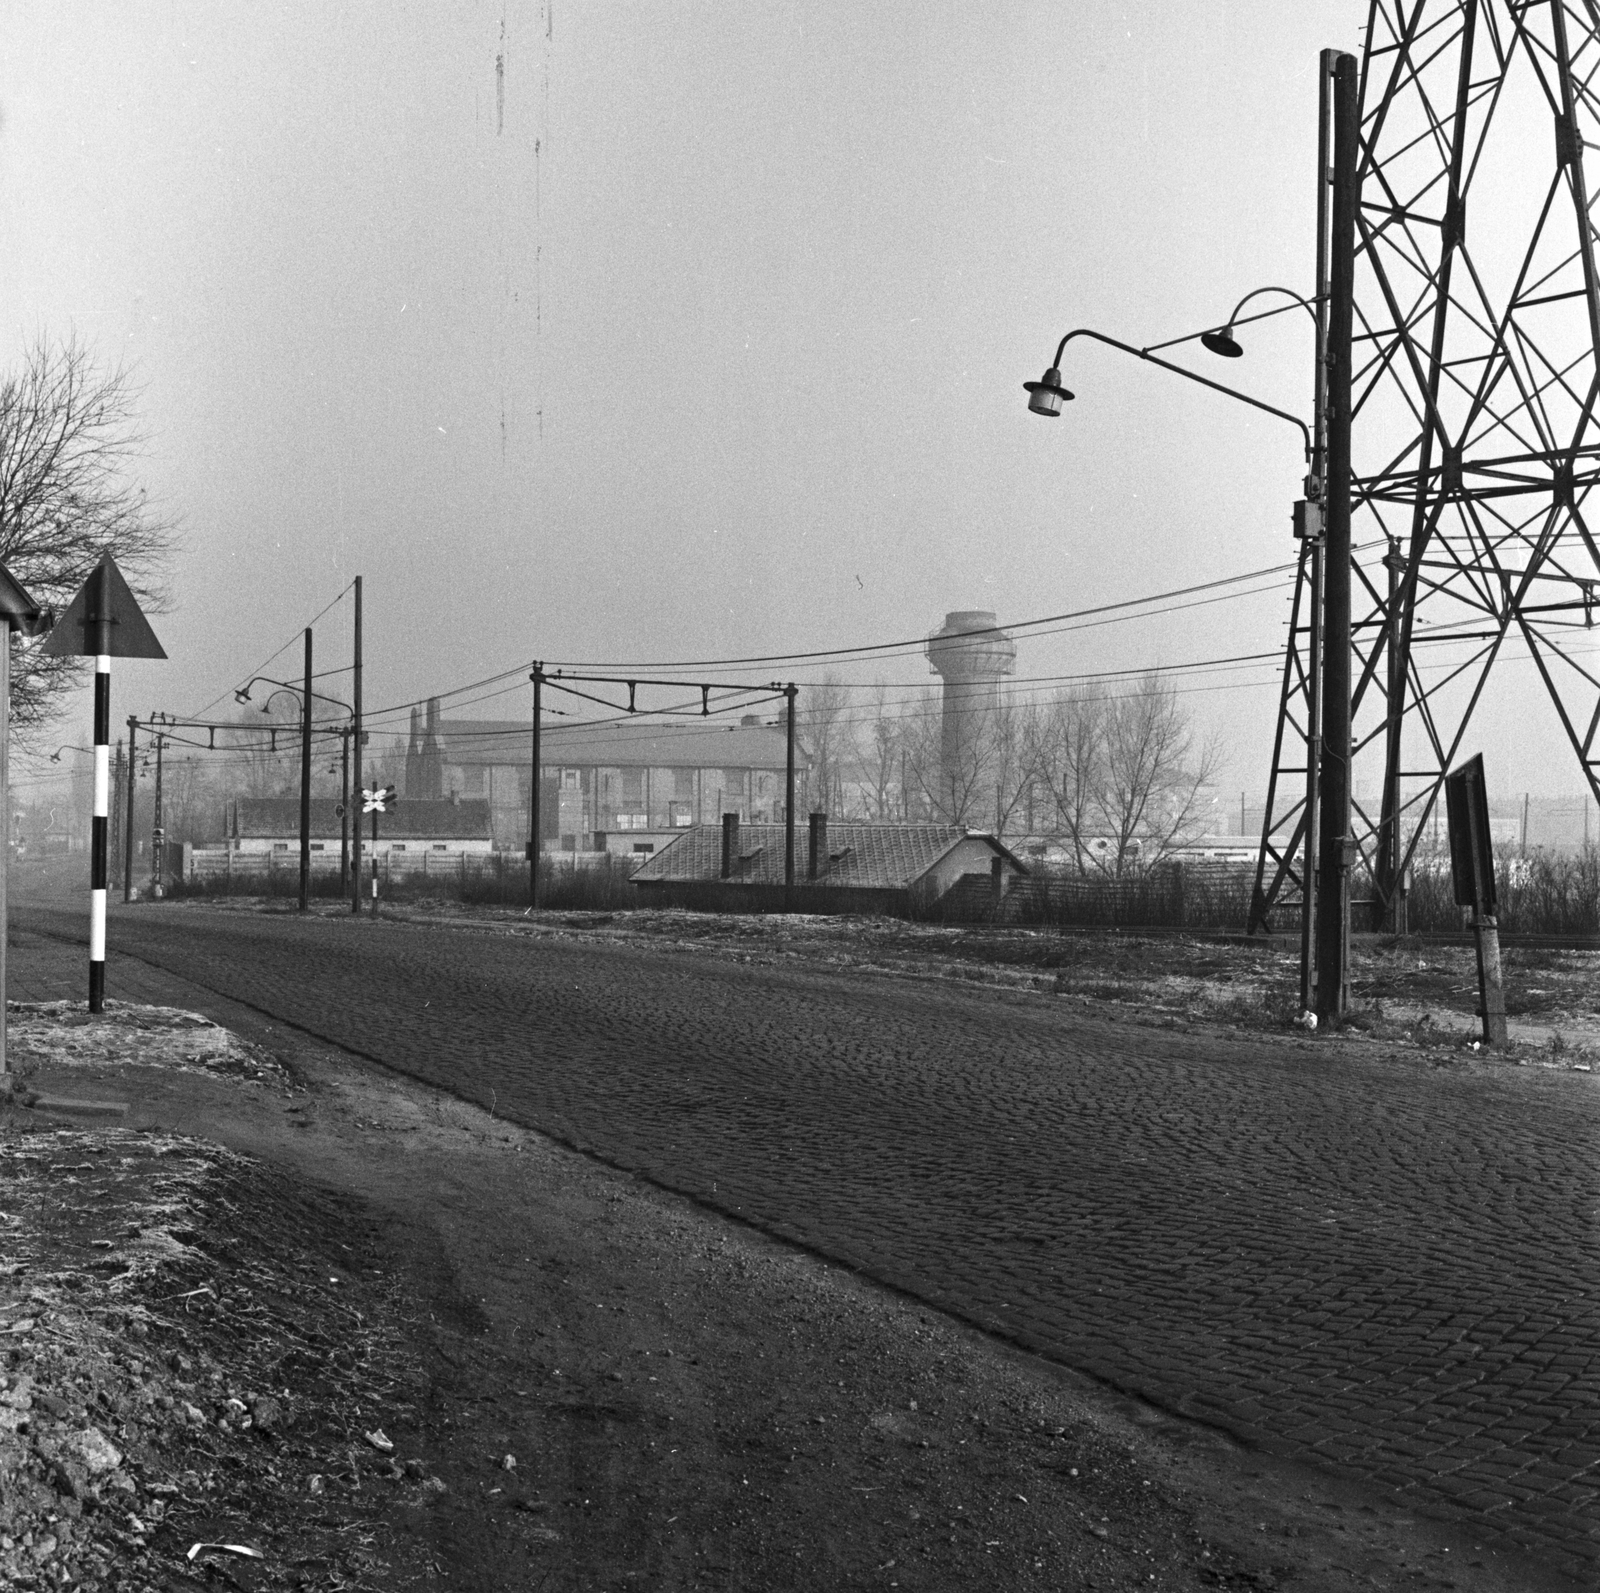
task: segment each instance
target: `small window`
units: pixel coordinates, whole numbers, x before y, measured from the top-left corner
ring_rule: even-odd
[[[286,853],[289,849],[289,845],[286,841],[281,843],[273,843],[273,848],[274,852],[282,852]]]
[[[448,850],[447,844],[443,843],[433,843],[431,850],[439,852],[444,852]]]
[[[406,843],[391,843],[390,850],[394,852],[404,852],[408,849]]]
[[[310,842],[309,845],[309,850],[313,852],[325,851],[325,843]]]
[[[653,854],[655,848],[654,843],[636,842],[633,845],[633,853],[638,854],[648,855]]]

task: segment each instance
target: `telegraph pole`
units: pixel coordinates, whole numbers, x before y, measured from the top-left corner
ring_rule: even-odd
[[[309,909],[311,760],[312,724],[313,631],[309,626],[304,630],[304,689],[302,706],[299,834],[299,911],[303,913]]]
[[[530,906],[536,910],[538,906],[538,870],[541,847],[541,730],[543,673],[542,662],[535,662],[530,678],[533,684],[533,698],[531,748],[530,810],[530,839],[528,843]]]
[[[1333,184],[1330,235],[1330,288],[1327,368],[1328,475],[1326,492],[1323,640],[1323,691],[1319,818],[1321,828],[1316,915],[1317,1016],[1322,1023],[1337,1027],[1346,1008],[1351,849],[1351,660],[1352,354],[1356,206],[1359,194],[1359,147],[1358,62],[1353,55],[1337,54],[1333,63]]]
[[[134,800],[137,774],[136,741],[138,722],[136,717],[130,716],[127,722],[128,727],[129,771],[127,808],[125,820],[124,859],[125,865],[123,883],[125,904],[132,901],[135,833]]]
[[[356,770],[355,786],[362,786],[362,751],[364,740],[362,725],[363,652],[362,647],[362,576],[354,577],[353,726],[354,754]],[[351,886],[351,910],[354,915],[360,913],[360,868],[359,864],[360,826],[355,825],[356,865],[353,871]],[[346,806],[348,810],[349,799],[347,786]]]

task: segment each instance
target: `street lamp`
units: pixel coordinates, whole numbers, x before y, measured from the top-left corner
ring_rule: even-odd
[[[284,682],[273,677],[258,675],[234,691],[235,701],[241,704],[254,701],[250,687],[263,682],[292,693],[299,700],[306,692],[302,685]],[[352,716],[354,711],[349,704],[317,691],[311,691],[309,696],[334,705]],[[279,692],[274,692],[265,700],[268,704]],[[264,714],[268,709],[264,704],[261,710]]]
[[[1024,383],[1024,388],[1030,395],[1029,408],[1032,413],[1053,417],[1060,415],[1062,402],[1076,397],[1062,385],[1060,369],[1067,345],[1076,338],[1088,338],[1121,351],[1289,422],[1301,432],[1306,461],[1313,459],[1312,432],[1299,417],[1157,356],[1148,348],[1136,347],[1089,328],[1077,328],[1062,337],[1053,361],[1039,381]]]
[[[356,713],[352,706],[311,689],[313,634],[309,626],[304,633],[304,683],[298,686],[262,675],[254,676],[233,693],[240,704],[251,701],[251,687],[262,681],[279,688],[267,696],[259,711],[270,715],[271,703],[281,692],[296,697],[300,712],[301,754],[299,863],[299,911],[309,911],[310,853],[310,810],[312,714],[312,698],[332,704],[351,716],[352,726],[334,732],[348,738],[356,720]],[[341,871],[346,865],[348,843],[345,828],[349,804],[348,781],[347,777],[342,810]]]
[[[1311,566],[1311,599],[1308,686],[1309,719],[1305,809],[1301,965],[1301,1005],[1308,1010],[1316,998],[1314,926],[1320,815],[1319,783],[1323,710],[1322,700],[1324,549],[1322,532],[1325,471],[1326,422],[1321,365],[1325,341],[1325,319],[1309,300],[1290,289],[1267,287],[1254,290],[1241,300],[1223,328],[1198,334],[1203,347],[1225,358],[1238,358],[1244,353],[1233,334],[1245,305],[1260,293],[1283,293],[1311,314],[1317,330],[1318,378],[1314,386],[1313,429],[1297,416],[1154,355],[1153,348],[1168,348],[1194,339],[1194,333],[1141,349],[1087,328],[1075,329],[1060,340],[1054,361],[1039,382],[1023,384],[1030,395],[1030,412],[1058,416],[1062,400],[1074,397],[1061,384],[1060,368],[1068,342],[1077,337],[1089,337],[1292,423],[1301,433],[1307,467],[1306,498],[1294,507],[1295,532],[1303,538]],[[1251,321],[1282,313],[1293,306],[1281,306],[1247,318]],[[1319,291],[1316,303],[1326,302]]]

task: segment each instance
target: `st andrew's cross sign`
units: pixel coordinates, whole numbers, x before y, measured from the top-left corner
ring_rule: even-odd
[[[376,918],[378,899],[378,815],[391,809],[397,801],[397,790],[392,784],[384,787],[362,788],[362,813],[371,815],[372,864],[371,887],[372,915]]]

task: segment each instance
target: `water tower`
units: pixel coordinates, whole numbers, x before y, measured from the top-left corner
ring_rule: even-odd
[[[1014,672],[1016,648],[991,611],[958,611],[947,614],[942,628],[930,635],[925,646],[932,670],[943,678],[943,693],[939,805],[949,819],[982,827],[995,823],[994,780],[984,742],[985,723],[999,702],[1002,678]]]

